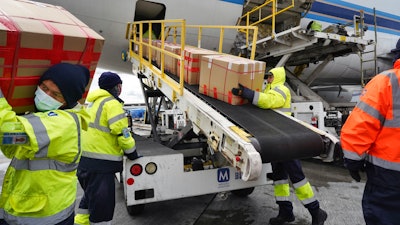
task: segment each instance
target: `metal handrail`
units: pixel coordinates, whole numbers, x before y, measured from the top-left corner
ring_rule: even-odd
[[[137,59],[139,61],[141,70],[145,66],[152,70],[153,74],[154,74],[168,84],[174,91],[180,95],[183,95],[184,83],[183,75],[182,77],[181,75],[178,86],[175,82],[172,82],[168,79],[166,79],[165,68],[165,55],[170,56],[179,60],[179,69],[182,75],[184,71],[184,56],[182,50],[179,55],[165,50],[164,48],[166,39],[165,34],[165,30],[166,24],[177,24],[182,29],[181,36],[181,49],[184,49],[185,44],[186,26],[186,21],[183,19],[176,19],[174,20],[158,20],[142,21],[132,22],[127,24],[126,33],[126,38],[129,43],[129,57]],[[152,44],[152,29],[153,24],[161,24],[162,29],[161,30],[160,41],[161,39],[161,45],[162,46],[158,47]],[[152,50],[155,50],[161,52],[160,69],[156,69],[152,64]],[[149,28],[149,33],[147,41],[148,42],[144,41],[143,34],[143,24],[147,24]],[[147,60],[143,56],[143,47],[148,47],[149,51],[149,56]],[[136,53],[132,46],[138,46],[138,51]]]
[[[240,29],[253,31],[253,40],[250,59],[254,59],[255,57],[257,35],[258,35],[258,26],[249,26],[207,25],[186,25],[186,21],[183,19],[177,19],[175,20],[162,20],[140,21],[128,23],[127,25],[125,38],[129,41],[129,57],[138,60],[142,70],[144,65],[151,70],[154,74],[168,84],[177,93],[181,96],[183,95],[184,85],[184,76],[180,76],[179,85],[169,79],[166,78],[165,69],[165,56],[167,55],[176,59],[179,61],[179,70],[180,74],[184,74],[184,52],[186,41],[186,33],[188,29],[192,29],[197,30],[197,47],[201,48],[203,29],[220,29],[218,53],[224,54],[222,50],[224,38],[225,29],[233,29],[238,30]],[[180,38],[180,42],[181,49],[180,54],[178,54],[165,50],[165,43],[171,30],[173,30],[172,38],[175,45],[178,41],[178,35]],[[152,40],[152,31],[151,29],[154,24],[161,24],[161,33],[160,37],[161,45],[160,47],[153,45]],[[160,68],[156,68],[152,63],[152,49],[161,52]],[[149,32],[148,39],[143,37],[143,25],[145,24],[149,26]],[[148,60],[143,57],[143,47],[147,47],[149,50]],[[135,51],[134,46],[137,46],[138,51]]]
[[[256,7],[249,11],[239,18],[239,22],[243,20],[244,19],[246,19],[246,26],[254,26],[263,22],[267,20],[271,19],[271,25],[272,33],[271,32],[272,39],[275,35],[275,31],[276,19],[275,21],[276,16],[292,8],[294,8],[295,5],[294,0],[292,0],[291,5],[277,11],[277,1],[279,0],[267,0],[261,5]],[[261,10],[269,4],[272,4],[271,9],[271,14],[267,16],[262,18],[261,15]],[[257,11],[258,15],[258,19],[256,22],[250,23],[250,16]],[[248,36],[249,34],[244,31],[241,31],[246,33],[246,38],[248,41]]]

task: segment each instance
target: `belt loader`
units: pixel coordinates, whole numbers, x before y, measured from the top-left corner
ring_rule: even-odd
[[[272,172],[270,162],[283,160],[315,157],[329,149],[338,148],[338,139],[302,121],[274,110],[260,109],[249,103],[237,106],[200,94],[198,85],[189,85],[185,83],[182,76],[178,78],[165,71],[164,56],[176,57],[181,75],[183,74],[184,60],[182,53],[175,54],[164,50],[165,31],[168,23],[176,29],[180,29],[180,41],[181,49],[185,49],[185,30],[191,28],[200,29],[253,29],[253,34],[257,36],[257,26],[215,26],[201,27],[186,25],[184,20],[131,22],[127,27],[126,37],[129,41],[129,52],[123,57],[132,63],[132,70],[141,82],[146,105],[146,115],[144,121],[150,124],[148,136],[140,136],[134,131],[138,150],[143,157],[135,161],[125,160],[120,180],[123,185],[128,212],[133,216],[143,211],[145,204],[161,201],[228,191],[241,196],[246,196],[252,193],[254,187],[271,183],[267,178],[267,174]],[[151,28],[153,22],[162,24],[161,43],[159,47],[152,45],[151,39],[145,40],[141,34],[143,23]],[[155,65],[149,49],[161,52],[161,65]],[[146,47],[148,52],[147,58],[142,55]]]

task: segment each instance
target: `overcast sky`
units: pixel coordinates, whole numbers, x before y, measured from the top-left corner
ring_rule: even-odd
[[[144,103],[144,99],[143,97],[142,90],[139,79],[135,75],[131,74],[129,74],[119,73],[119,75],[123,81],[122,88],[122,92],[120,96],[121,99],[124,100],[125,104],[131,104]],[[97,68],[89,91],[94,90],[99,88],[98,85],[98,79],[101,74],[102,73],[107,71],[101,68]]]

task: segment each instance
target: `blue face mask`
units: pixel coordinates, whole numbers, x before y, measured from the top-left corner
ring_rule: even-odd
[[[37,89],[35,93],[35,97],[34,99],[36,107],[39,111],[46,111],[53,110],[57,109],[63,105],[63,103],[61,103],[55,99],[48,95],[39,87],[37,87]]]

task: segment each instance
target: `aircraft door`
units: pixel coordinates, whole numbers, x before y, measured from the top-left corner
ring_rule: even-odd
[[[138,0],[136,3],[134,21],[155,20],[163,20],[165,19],[166,7],[164,4],[155,2],[140,0]],[[159,39],[159,37],[161,33],[161,24],[153,24],[152,27],[152,33],[153,39]],[[143,35],[145,35],[148,30],[148,24],[143,24]]]

